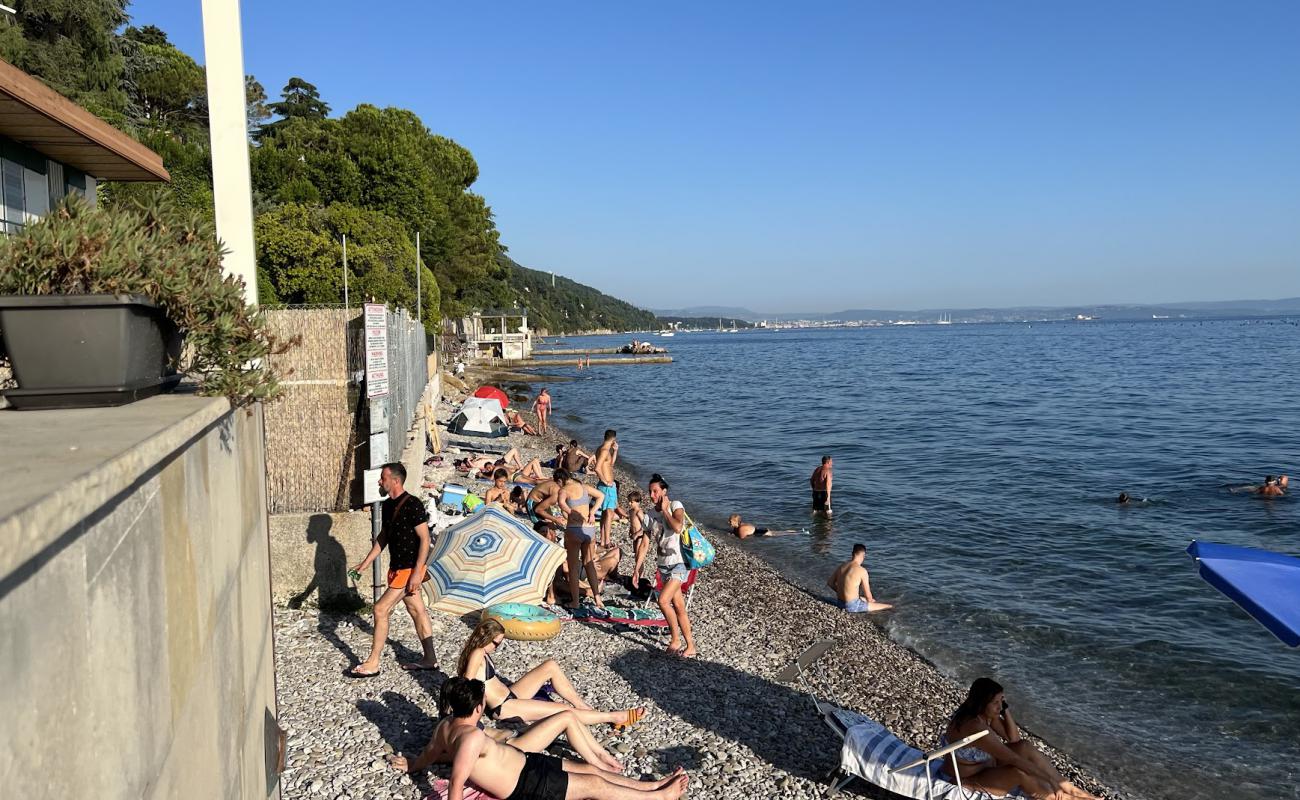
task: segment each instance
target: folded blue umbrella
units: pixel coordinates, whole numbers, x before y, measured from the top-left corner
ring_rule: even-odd
[[[1198,562],[1201,577],[1232,600],[1283,642],[1292,647],[1300,646],[1300,558],[1274,552],[1245,547],[1193,541],[1186,551]]]

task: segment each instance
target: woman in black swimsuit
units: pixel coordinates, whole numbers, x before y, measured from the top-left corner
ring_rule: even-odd
[[[492,720],[517,718],[529,723],[546,718],[566,709],[564,705],[545,698],[553,693],[571,704],[578,718],[586,725],[608,723],[619,729],[632,726],[645,716],[646,709],[642,707],[613,712],[602,712],[594,709],[584,701],[557,663],[552,658],[535,667],[513,683],[503,681],[492,663],[491,656],[504,641],[504,629],[496,619],[484,618],[471,633],[462,649],[456,671],[461,677],[484,681],[486,715]]]

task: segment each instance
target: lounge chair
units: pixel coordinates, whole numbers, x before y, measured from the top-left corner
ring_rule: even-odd
[[[830,795],[834,796],[855,778],[860,778],[901,796],[922,800],[978,800],[995,797],[989,793],[952,782],[938,772],[934,763],[969,745],[987,733],[983,731],[938,749],[924,753],[904,743],[879,723],[865,715],[819,700],[811,683],[810,670],[837,643],[833,640],[818,640],[776,675],[776,680],[787,683],[797,678],[807,692],[819,715],[842,741],[840,762],[827,776],[830,781]]]

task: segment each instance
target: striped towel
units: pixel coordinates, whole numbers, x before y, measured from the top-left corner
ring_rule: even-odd
[[[432,792],[426,796],[424,800],[447,800],[449,792],[449,783],[447,779],[437,778],[432,783]],[[463,794],[464,800],[498,800],[498,799],[468,784]]]
[[[844,771],[897,794],[920,800],[928,798],[926,773],[924,764],[902,773],[890,773],[889,769],[922,758],[922,752],[905,744],[877,722],[866,719],[850,726],[845,736],[841,754],[841,767]],[[959,794],[957,786],[940,775],[938,763],[932,763],[930,767],[934,790],[933,797],[937,800],[974,800],[994,797],[986,792],[974,791],[965,786]]]

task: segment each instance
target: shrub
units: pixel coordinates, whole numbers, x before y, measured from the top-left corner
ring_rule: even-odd
[[[0,294],[36,295],[57,294],[139,294],[155,302],[186,337],[178,371],[197,380],[201,394],[225,396],[237,407],[279,396],[278,374],[269,365],[268,356],[282,353],[297,342],[280,342],[269,333],[260,314],[245,303],[243,281],[222,272],[220,262],[224,251],[211,224],[202,214],[177,208],[159,194],[139,204],[128,203],[110,208],[96,208],[74,193],[39,221],[6,238],[0,236]]]

